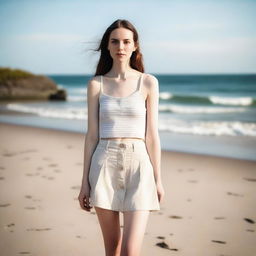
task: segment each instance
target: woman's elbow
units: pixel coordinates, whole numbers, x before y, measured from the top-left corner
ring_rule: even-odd
[[[152,143],[154,142],[158,142],[156,141],[160,140],[158,131],[154,131],[156,132],[149,132],[147,133],[145,138],[146,142]]]
[[[97,132],[89,130],[88,130],[86,134],[86,140],[93,142],[97,142],[99,140],[99,136]]]

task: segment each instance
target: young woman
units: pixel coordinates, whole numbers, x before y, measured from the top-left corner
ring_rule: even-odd
[[[81,208],[88,211],[94,206],[102,231],[106,254],[110,256],[128,255],[137,256],[140,252],[147,223],[150,212],[160,210],[160,203],[163,199],[164,193],[160,172],[161,150],[158,129],[158,101],[159,91],[158,80],[152,75],[144,73],[144,69],[137,32],[134,26],[127,20],[117,20],[108,27],[103,36],[98,49],[101,53],[95,76],[88,83],[87,91],[88,113],[88,128],[85,140],[84,161],[84,169],[81,190],[78,198]],[[123,232],[120,231],[119,212],[123,212]]]

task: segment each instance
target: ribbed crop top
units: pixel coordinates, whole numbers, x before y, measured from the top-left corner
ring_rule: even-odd
[[[106,95],[103,91],[103,79],[101,75],[99,105],[99,138],[118,137],[135,137],[145,139],[146,117],[146,111],[145,100],[144,100],[140,90],[143,76],[143,73],[139,79],[136,91],[128,96],[124,97],[117,97]]]

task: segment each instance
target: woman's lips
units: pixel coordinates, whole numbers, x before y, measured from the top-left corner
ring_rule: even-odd
[[[125,56],[125,54],[123,54],[117,53],[118,56]]]

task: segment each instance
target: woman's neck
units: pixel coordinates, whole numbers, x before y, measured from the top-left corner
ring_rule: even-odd
[[[111,69],[108,73],[108,77],[116,78],[119,79],[123,79],[125,80],[128,75],[129,74],[131,73],[133,69],[132,69],[129,64],[128,66],[126,63],[113,63],[113,65]]]

